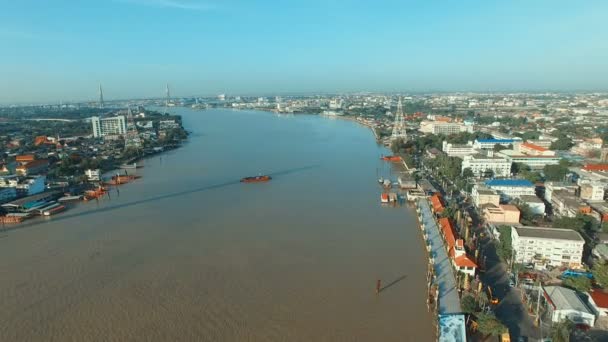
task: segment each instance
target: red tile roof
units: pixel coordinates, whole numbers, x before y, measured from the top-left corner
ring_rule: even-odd
[[[477,264],[471,259],[466,255],[462,255],[454,259],[454,262],[457,267],[477,267]]]
[[[583,169],[589,171],[608,171],[608,164],[586,164]]]
[[[444,207],[440,195],[436,194],[434,194],[431,198],[431,202],[435,213],[440,213],[443,211]]]
[[[537,150],[535,151],[543,152],[548,151],[548,149],[531,143],[526,143],[528,142],[522,144],[522,146],[524,146],[530,149]]]
[[[456,235],[454,229],[454,228],[449,218],[440,218],[439,221],[442,231],[446,241],[448,250],[452,249],[455,245],[456,239],[455,240]]]
[[[596,290],[591,292],[590,291],[590,295],[597,306],[601,308],[608,308],[608,293],[601,291]]]

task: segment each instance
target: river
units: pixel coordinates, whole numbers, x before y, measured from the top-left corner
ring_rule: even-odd
[[[379,202],[380,188],[376,181],[380,155],[389,152],[376,144],[371,130],[354,122],[309,115],[279,115],[269,112],[217,110],[197,111],[177,107],[171,112],[182,115],[185,128],[193,132],[184,147],[142,161],[145,167],[136,171],[144,177],[124,186],[99,202],[82,203],[52,218],[31,220],[16,229],[0,233],[0,341],[421,341],[433,341],[432,317],[425,308],[426,257],[414,214],[410,208],[383,208]],[[240,184],[239,178],[266,172],[274,176],[270,183]],[[376,279],[382,279],[384,288],[380,295],[375,294]]]

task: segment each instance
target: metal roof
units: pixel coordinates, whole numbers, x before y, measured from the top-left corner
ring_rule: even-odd
[[[502,186],[523,187],[532,187],[535,185],[534,184],[527,180],[523,179],[492,179],[486,181],[485,184],[490,187],[493,186]]]
[[[579,297],[575,291],[570,289],[558,286],[546,286],[544,290],[549,299],[553,304],[556,310],[573,310],[582,312],[592,314],[589,309]]]
[[[522,237],[539,238],[565,240],[580,241],[584,242],[584,240],[579,233],[573,230],[569,229],[552,228],[536,227],[526,227],[514,227],[518,235]]]
[[[477,142],[480,143],[512,143],[521,140],[509,139],[478,139]]]

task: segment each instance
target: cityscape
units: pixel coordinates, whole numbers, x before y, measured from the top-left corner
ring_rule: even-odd
[[[8,76],[0,87],[0,269],[0,341],[480,341],[608,341],[608,87],[602,19],[608,8],[604,3],[473,4],[451,5],[392,4],[393,12],[364,3],[256,4],[233,1],[223,4],[194,0],[113,0],[95,7],[102,15],[117,13],[104,30],[89,25],[101,23],[88,7],[68,0],[31,11],[38,24],[25,19],[33,3],[7,5],[0,31],[9,46],[0,70]],[[69,8],[82,17],[61,30],[61,12]],[[38,48],[48,50],[48,62],[40,63]],[[518,17],[530,33],[514,23]]]

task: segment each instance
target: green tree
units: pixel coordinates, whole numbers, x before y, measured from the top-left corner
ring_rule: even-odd
[[[530,171],[530,167],[526,164],[523,163],[513,162],[511,168],[511,173],[516,174],[520,174],[521,172]]]
[[[569,150],[574,144],[572,143],[572,139],[566,136],[560,136],[557,140],[551,143],[550,148],[550,149],[555,150]]]
[[[608,221],[606,221],[601,224],[601,228],[602,232],[607,233],[608,233]]]
[[[565,319],[557,323],[553,324],[550,335],[553,342],[570,342],[570,337],[575,327],[574,323],[568,319]]]
[[[478,324],[478,331],[482,334],[486,336],[499,336],[504,333],[508,331],[507,327],[503,324],[496,318],[494,314],[479,313],[477,322]]]
[[[468,294],[461,298],[461,304],[462,310],[466,313],[474,313],[477,311],[478,305],[477,301],[472,295]]]
[[[462,172],[462,177],[466,179],[473,178],[475,176],[471,168],[465,168]]]
[[[508,262],[511,260],[513,251],[512,247],[511,234],[511,226],[498,226],[498,230],[500,234],[499,240],[497,246],[496,252],[499,257],[504,261]]]
[[[532,224],[535,218],[535,216],[532,211],[532,210],[529,205],[525,203],[522,203],[517,205],[518,209],[520,210],[520,214],[521,220],[524,225],[528,225]]]
[[[597,220],[593,217],[588,215],[580,214],[573,218],[569,217],[560,217],[554,220],[553,226],[557,228],[563,228],[575,230],[579,232],[588,231],[595,231],[599,228],[599,224]]]
[[[603,287],[604,287],[608,286],[608,267],[605,263],[597,261],[593,266],[592,269],[592,273],[597,284]]]
[[[543,170],[546,179],[550,181],[563,181],[568,172],[568,168],[564,166],[560,165],[546,165]]]
[[[580,277],[569,277],[562,281],[562,285],[569,288],[576,290],[580,292],[588,292],[591,288],[591,282],[589,278],[582,276],[578,276]]]

